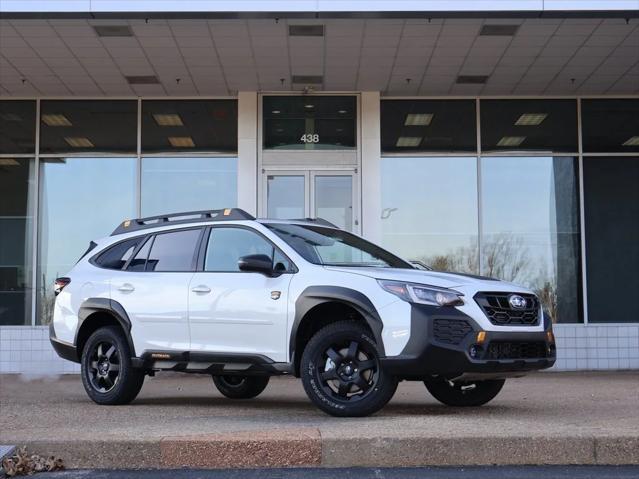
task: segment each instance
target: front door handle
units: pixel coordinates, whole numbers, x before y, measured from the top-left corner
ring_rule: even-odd
[[[208,287],[204,285],[200,285],[193,287],[191,290],[192,292],[205,294],[211,292],[211,289]]]
[[[132,292],[135,290],[134,286],[128,283],[125,283],[118,288],[119,291],[125,293]]]

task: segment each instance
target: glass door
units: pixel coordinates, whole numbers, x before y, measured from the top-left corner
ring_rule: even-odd
[[[310,170],[288,171],[266,170],[264,176],[265,182],[263,190],[264,194],[262,200],[262,215],[269,218],[280,219],[322,218],[348,231],[356,232],[360,229],[355,208],[356,202],[355,179],[353,171],[316,171]]]

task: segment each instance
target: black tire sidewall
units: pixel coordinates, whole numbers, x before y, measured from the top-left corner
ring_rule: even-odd
[[[125,404],[130,402],[136,397],[140,390],[145,376],[143,371],[132,367],[130,350],[127,342],[118,327],[112,326],[106,326],[95,331],[85,343],[81,357],[81,376],[83,385],[89,397],[98,404],[109,405]],[[89,369],[90,353],[97,344],[104,341],[108,341],[116,345],[120,362],[119,378],[114,388],[104,393],[95,390],[89,381]]]
[[[303,352],[300,367],[300,374],[304,388],[308,396],[317,407],[328,414],[341,417],[359,417],[373,414],[383,407],[392,397],[397,387],[397,380],[385,372],[378,363],[378,377],[373,391],[363,398],[351,404],[335,400],[327,394],[321,384],[317,383],[316,373],[317,361],[327,348],[336,343],[345,340],[355,340],[361,343],[366,342],[379,361],[379,351],[375,342],[367,328],[354,321],[343,321],[333,323],[321,329],[311,338]]]
[[[255,397],[262,393],[269,383],[270,377],[268,376],[250,376],[232,375],[237,377],[240,376],[244,379],[240,384],[236,385],[231,384],[225,380],[225,376],[221,376],[213,375],[213,380],[215,385],[221,394],[230,399],[250,399]]]
[[[486,404],[497,396],[501,390],[505,382],[502,378],[493,380],[473,381],[476,386],[472,391],[463,392],[444,381],[423,381],[426,387],[432,396],[440,402],[449,406],[458,407],[477,407]]]

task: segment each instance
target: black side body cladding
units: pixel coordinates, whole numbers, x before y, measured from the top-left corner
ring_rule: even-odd
[[[85,320],[92,314],[98,312],[104,312],[109,314],[116,319],[123,329],[132,355],[135,357],[135,348],[130,334],[131,328],[131,323],[125,310],[119,302],[105,298],[89,298],[83,302],[79,310],[78,317],[78,325],[76,331],[76,336],[74,340],[74,345],[77,345],[78,335],[79,331],[81,330]],[[78,356],[81,354],[78,351]]]
[[[376,342],[380,351],[381,356],[385,355],[381,333],[382,333],[383,323],[370,299],[360,292],[349,288],[325,285],[323,286],[312,286],[305,289],[296,301],[295,317],[291,332],[289,343],[289,356],[293,364],[294,370],[297,371],[297,366],[295,345],[299,327],[302,320],[309,311],[320,304],[331,302],[338,302],[353,308],[364,317],[374,336]]]

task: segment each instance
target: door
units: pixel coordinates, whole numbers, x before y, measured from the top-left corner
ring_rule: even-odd
[[[271,170],[265,172],[264,179],[262,205],[262,214],[268,218],[283,219],[322,218],[345,230],[355,232],[359,232],[359,223],[355,206],[357,202],[355,183],[356,177],[354,171],[295,170],[283,171]]]
[[[249,355],[263,355],[277,362],[287,361],[287,306],[289,285],[291,280],[292,264],[269,240],[251,228],[232,226],[216,226],[211,228],[204,255],[203,271],[195,273],[191,280],[189,290],[189,320],[191,335],[191,349],[195,351],[243,353]],[[276,277],[260,273],[240,271],[238,267],[238,258],[253,254],[263,254],[270,257],[274,268],[280,272]]]
[[[123,306],[132,324],[132,335],[137,355],[145,351],[163,351],[167,350],[182,351],[189,351],[190,343],[188,320],[188,287],[195,270],[195,253],[203,228],[196,228],[163,233],[148,239],[128,265],[126,270],[117,272],[113,277],[111,283],[111,298]]]

